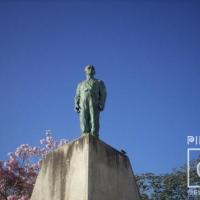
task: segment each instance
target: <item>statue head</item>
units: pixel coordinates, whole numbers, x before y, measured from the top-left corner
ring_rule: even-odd
[[[84,67],[86,68],[84,70],[86,74],[86,76],[94,76],[95,74],[95,67],[92,65],[88,65]]]

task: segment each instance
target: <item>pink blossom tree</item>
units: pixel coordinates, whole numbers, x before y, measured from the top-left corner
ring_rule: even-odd
[[[0,161],[0,200],[27,200],[29,199],[33,189],[35,181],[41,166],[41,160],[49,153],[59,147],[68,142],[66,139],[61,139],[60,141],[56,141],[52,136],[51,131],[47,130],[45,133],[45,138],[41,139],[39,147],[33,147],[27,144],[23,144],[18,147],[14,152],[9,152],[9,158],[6,162]]]

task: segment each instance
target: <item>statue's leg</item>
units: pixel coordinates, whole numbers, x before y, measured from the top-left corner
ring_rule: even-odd
[[[83,134],[90,133],[90,129],[89,120],[90,122],[89,116],[90,118],[89,114],[89,110],[87,105],[83,105],[81,108],[80,113],[80,123],[81,133]]]
[[[92,103],[91,101],[90,106],[90,114],[91,130],[91,134],[97,137],[98,139],[99,135],[99,110],[95,103]]]

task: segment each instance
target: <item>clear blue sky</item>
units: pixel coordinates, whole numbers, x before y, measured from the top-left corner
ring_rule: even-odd
[[[0,159],[5,159],[8,152],[13,151],[19,145],[23,143],[37,145],[42,137],[45,129],[51,129],[57,139],[64,138],[73,139],[78,137],[80,133],[78,116],[73,110],[73,104],[76,85],[79,81],[84,79],[83,67],[89,63],[96,65],[97,78],[104,80],[107,86],[108,94],[105,111],[101,114],[101,139],[118,149],[125,149],[131,160],[135,172],[152,172],[161,173],[168,172],[186,162],[186,135],[200,135],[200,11],[200,2],[192,0],[156,1],[75,1],[46,1],[0,1],[0,8],[0,148]]]

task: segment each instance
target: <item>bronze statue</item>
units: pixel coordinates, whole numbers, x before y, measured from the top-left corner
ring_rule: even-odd
[[[80,118],[80,122],[81,134],[91,134],[97,137],[98,139],[99,135],[99,117],[100,111],[103,111],[107,94],[106,93],[106,89],[103,81],[94,78],[95,73],[95,69],[93,65],[87,65],[84,70],[86,74],[86,80],[83,81],[78,84],[76,92],[75,101],[75,111],[79,114]]]

